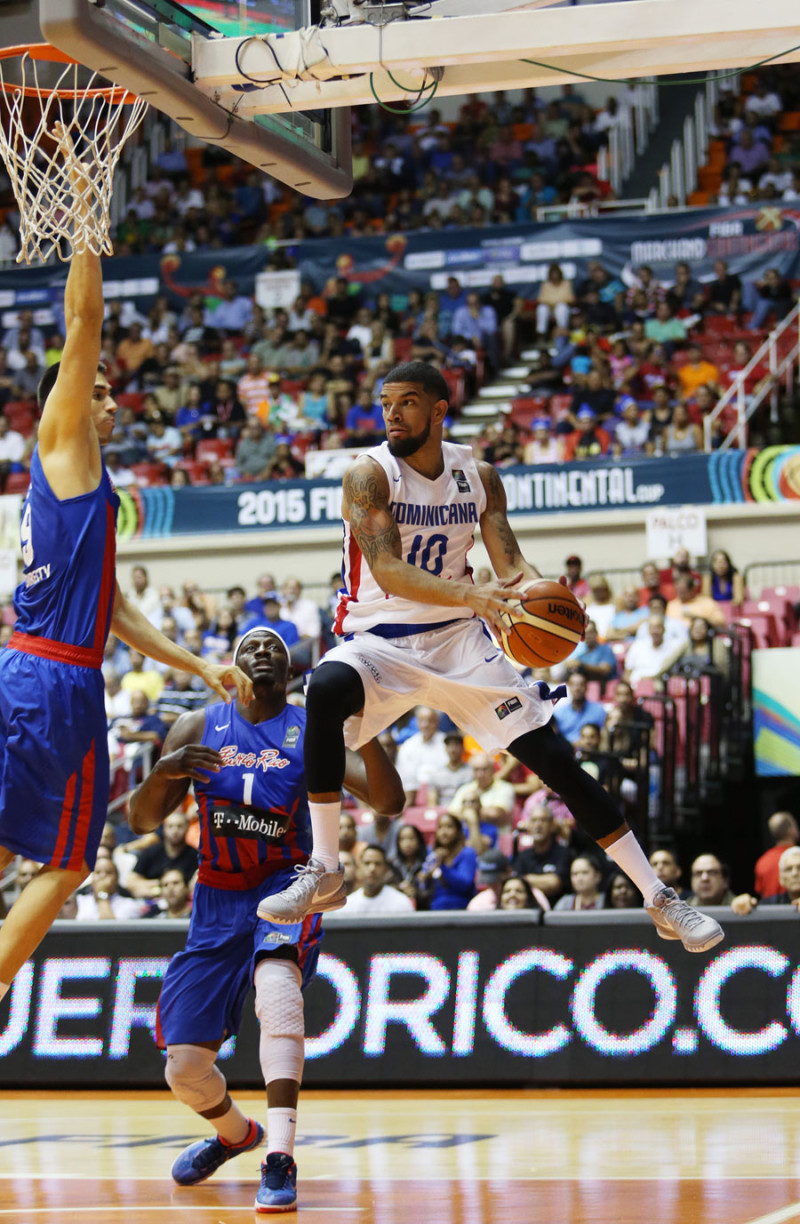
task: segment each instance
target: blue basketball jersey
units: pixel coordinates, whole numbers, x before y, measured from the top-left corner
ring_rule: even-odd
[[[305,710],[288,704],[277,717],[253,726],[239,715],[235,705],[220,702],[207,707],[202,742],[222,754],[223,767],[205,783],[194,782],[200,820],[199,881],[216,887],[240,890],[252,888],[273,873],[307,860],[311,849],[311,830],[303,762],[303,742],[306,719]]]
[[[24,503],[20,531],[24,576],[13,597],[18,618],[15,627],[16,632],[91,652],[94,666],[99,666],[110,626],[115,584],[115,531],[119,500],[103,463],[101,480],[95,491],[60,501],[50,488],[35,448],[30,467],[31,480]]]

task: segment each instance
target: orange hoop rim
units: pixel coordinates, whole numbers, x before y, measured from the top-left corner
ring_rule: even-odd
[[[0,78],[0,92],[34,98],[45,96],[56,96],[61,99],[72,101],[99,98],[112,104],[123,105],[130,105],[140,100],[137,95],[117,85],[80,90],[70,89],[24,86],[6,82]],[[0,61],[27,56],[32,60],[39,62],[48,62],[82,66],[77,60],[48,43],[0,47]]]

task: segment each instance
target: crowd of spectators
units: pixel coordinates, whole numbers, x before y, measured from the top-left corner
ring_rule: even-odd
[[[144,312],[129,300],[108,302],[102,353],[120,411],[107,454],[113,479],[121,489],[140,484],[223,484],[251,480],[284,480],[303,475],[307,449],[360,448],[383,439],[379,397],[383,376],[394,362],[417,357],[439,365],[450,384],[453,418],[486,378],[492,379],[531,342],[540,352],[509,418],[500,417],[474,444],[478,453],[497,465],[591,459],[604,455],[688,454],[703,448],[702,421],[749,361],[766,328],[783,319],[794,303],[793,287],[773,268],[757,281],[742,281],[720,259],[710,282],[700,283],[685,262],[662,284],[645,265],[623,280],[594,260],[574,283],[555,262],[534,298],[522,299],[498,272],[487,288],[470,287],[451,275],[444,290],[390,295],[341,277],[320,292],[304,282],[292,307],[264,310],[230,281],[185,297],[180,306],[163,296]],[[544,100],[530,89],[516,106],[502,94],[466,100],[455,123],[445,123],[433,108],[421,122],[376,110],[356,112],[353,195],[344,201],[320,202],[295,195],[211,149],[182,149],[169,139],[149,183],[137,189],[116,235],[116,254],[176,254],[238,244],[529,221],[543,204],[595,198],[607,190],[593,175],[597,151],[630,103],[611,97],[596,115],[573,85]],[[0,490],[23,491],[36,434],[36,389],[44,369],[59,359],[64,343],[57,326],[38,327],[30,310],[21,310],[0,347]],[[788,198],[800,179],[787,158],[799,153],[797,134],[783,134],[778,154],[770,144],[780,107],[793,103],[791,79],[777,70],[764,75],[748,99],[722,98],[717,125],[730,143],[728,178],[758,170],[765,198]],[[711,437],[717,446],[736,421],[733,410],[718,417]],[[292,247],[280,245],[271,252],[270,268],[289,267]],[[747,375],[748,396],[770,378],[760,365]],[[12,211],[0,237],[14,231]]]
[[[724,143],[724,161],[721,180],[714,202],[721,206],[740,206],[755,203],[790,203],[800,200],[800,130],[782,125],[782,116],[800,107],[800,93],[795,74],[777,71],[758,72],[747,84],[753,86],[738,93],[722,90],[716,109],[711,135]]]

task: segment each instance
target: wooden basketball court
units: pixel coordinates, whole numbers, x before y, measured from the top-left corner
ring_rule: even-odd
[[[524,1224],[650,1224],[777,1224],[800,1220],[800,1100],[788,1090],[691,1091],[588,1091],[308,1092],[302,1099],[298,1151],[299,1220],[331,1219],[346,1224]],[[123,1093],[62,1091],[6,1093],[0,1123],[0,1222],[77,1224],[81,1221],[189,1221],[229,1224],[252,1218],[259,1163],[256,1153],[244,1154],[199,1188],[176,1188],[169,1175],[172,1160],[184,1145],[204,1134],[188,1112],[164,1092]],[[258,1117],[263,1113],[263,1095],[241,1092],[238,1101]]]

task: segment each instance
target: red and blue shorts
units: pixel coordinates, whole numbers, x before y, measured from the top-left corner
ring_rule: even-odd
[[[310,915],[301,923],[278,926],[258,918],[257,903],[265,896],[282,892],[295,878],[294,867],[276,872],[256,887],[242,891],[221,889],[198,883],[194,891],[189,932],[185,949],[172,958],[163,984],[158,1007],[156,1031],[158,1045],[211,1043],[239,1032],[244,1003],[251,988],[257,961],[282,949],[291,949],[301,971],[303,990],[315,975],[322,935],[320,914]]]
[[[107,814],[109,787],[109,766],[103,678],[99,668],[74,665],[8,648],[0,652],[0,845],[35,861],[68,870],[79,870],[84,861],[92,869]]]

